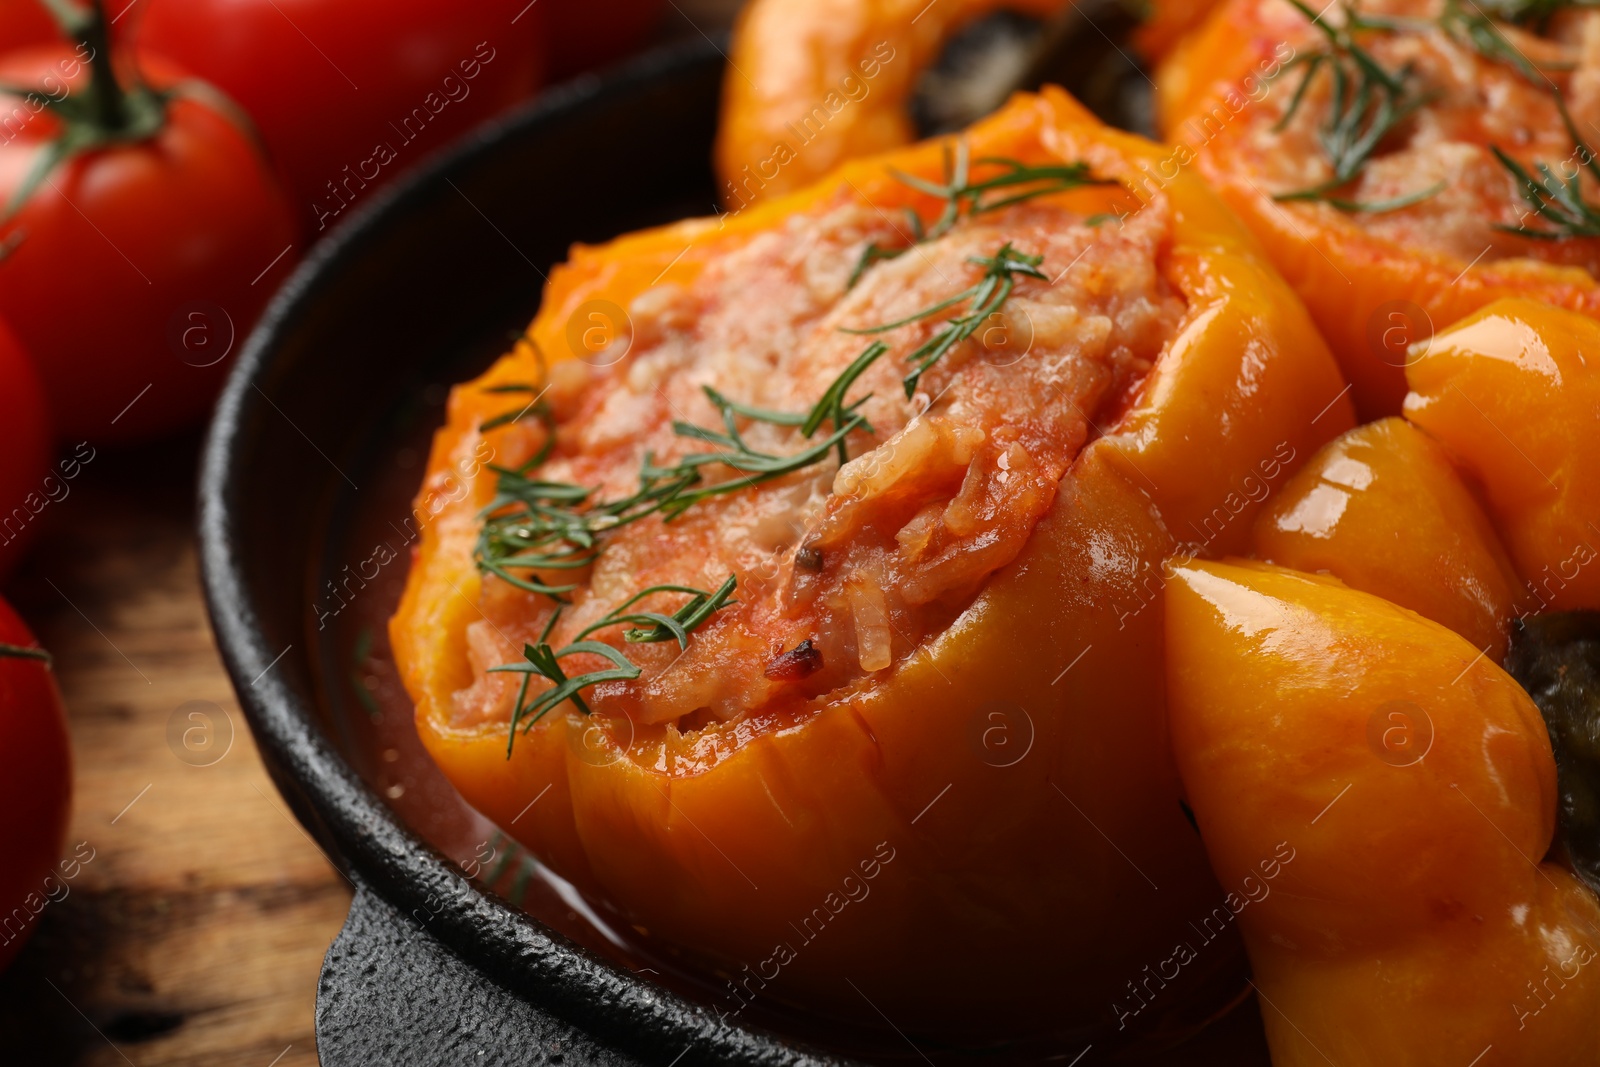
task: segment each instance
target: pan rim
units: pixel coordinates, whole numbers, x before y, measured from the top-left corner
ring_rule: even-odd
[[[725,59],[721,45],[710,39],[655,50],[601,78],[590,75],[545,92],[536,100],[441,150],[353,210],[314,248],[277,293],[242,347],[218,402],[202,451],[197,508],[200,570],[209,619],[234,690],[274,783],[311,837],[379,897],[406,915],[425,911],[431,935],[476,971],[519,997],[598,1037],[652,1061],[692,1042],[699,1062],[775,1065],[844,1064],[841,1060],[754,1029],[724,1022],[712,1011],[600,958],[470,882],[455,865],[420,838],[373,792],[318,725],[315,712],[272,669],[279,652],[266,644],[245,561],[233,549],[248,469],[259,459],[251,426],[261,407],[256,387],[273,373],[284,339],[303,323],[325,281],[354,264],[383,231],[456,173],[490,159],[503,145],[584,112],[649,90],[662,79]]]

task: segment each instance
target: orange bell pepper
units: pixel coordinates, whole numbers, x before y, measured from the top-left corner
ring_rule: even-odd
[[[1565,94],[1582,130],[1599,104],[1577,74],[1578,47],[1503,24],[1489,31],[1513,42],[1502,56],[1479,52],[1464,31],[1444,32],[1437,0],[1394,0],[1369,10],[1393,25],[1354,33],[1355,45],[1405,87],[1393,100],[1376,90],[1356,132],[1369,133],[1379,101],[1410,118],[1382,134],[1372,155],[1350,165],[1353,175],[1341,185],[1322,140],[1334,116],[1329,62],[1318,66],[1303,99],[1296,95],[1311,58],[1331,49],[1322,32],[1285,0],[1227,0],[1166,58],[1157,74],[1160,127],[1185,167],[1192,163],[1259,237],[1273,262],[1304,300],[1352,384],[1358,408],[1366,419],[1399,413],[1408,345],[1502,297],[1528,297],[1600,318],[1600,241],[1580,226],[1568,232],[1538,213],[1529,197],[1534,191],[1495,152],[1537,178],[1541,162],[1556,172],[1541,194],[1547,201],[1559,181],[1583,179],[1583,195],[1590,195],[1592,152],[1579,148],[1559,112],[1553,86]],[[1318,24],[1328,30],[1345,18],[1336,5]],[[1530,77],[1519,60],[1540,70]]]
[[[1495,303],[1451,327],[1420,348],[1406,372],[1411,391],[1405,401],[1405,417],[1450,447],[1485,490],[1492,514],[1530,591],[1522,613],[1600,608],[1600,566],[1595,565],[1600,534],[1600,324],[1582,315],[1526,300],[1509,299]]]
[[[1499,663],[1506,651],[1521,583],[1491,523],[1441,445],[1400,418],[1390,418],[1358,428],[1324,447],[1283,488],[1255,523],[1253,549],[1260,558],[1298,571],[1331,573],[1350,586],[1382,597],[1449,627]]]
[[[1192,563],[1177,567],[1167,591],[1168,694],[1173,744],[1181,775],[1219,882],[1234,895],[1219,924],[1235,916],[1247,942],[1275,1067],[1429,1067],[1480,1064],[1552,1067],[1595,1063],[1600,1049],[1600,903],[1568,870],[1544,858],[1555,827],[1556,773],[1545,725],[1527,693],[1465,640],[1408,610],[1335,582],[1263,565]]]
[[[725,205],[737,209],[808,186],[847,161],[908,145],[917,138],[908,108],[920,74],[934,62],[947,41],[971,22],[1003,9],[1046,19],[1066,5],[1064,0],[844,0],[754,0],[743,8],[734,32],[716,147],[716,161]]]
[[[946,1037],[1107,1032],[1106,1040],[1193,1024],[1238,992],[1236,935],[1230,932],[1146,1011],[1116,1005],[1125,982],[1164,957],[1189,920],[1221,897],[1180,801],[1165,739],[1160,648],[1160,563],[1183,542],[1192,552],[1241,552],[1267,493],[1354,419],[1333,361],[1300,305],[1229,212],[1196,176],[1181,176],[1146,211],[1171,212],[1158,269],[1185,305],[1175,333],[1133,394],[1105,409],[1100,433],[1080,451],[1018,557],[995,572],[949,627],[891,668],[773,716],[661,729],[644,703],[638,713],[585,716],[565,703],[508,746],[507,721],[457,722],[452,699],[474,680],[467,628],[508,603],[547,613],[549,604],[479,573],[473,545],[496,483],[485,463],[517,464],[534,451],[539,427],[526,421],[484,429],[509,401],[485,389],[537,379],[542,350],[554,376],[574,354],[569,327],[599,301],[624,309],[667,288],[691,292],[723,258],[756,241],[782,241],[794,222],[832,212],[933,216],[941,201],[898,180],[891,171],[938,180],[949,145],[944,141],[850,164],[814,187],[721,220],[694,220],[575,250],[552,274],[527,343],[452,396],[417,505],[423,537],[390,633],[425,747],[466,799],[587,892],[611,904],[656,942],[690,953],[728,980],[720,1010],[735,1014],[756,997],[790,1000],[819,1011]],[[1022,96],[966,134],[972,156],[1089,164],[1097,176],[1127,183],[1163,149],[1102,125],[1063,93]],[[1091,186],[1032,201],[1059,228],[1130,209],[1124,188]],[[652,519],[655,543],[670,544],[677,527]],[[740,297],[756,310],[764,295],[751,287]]]
[[[1147,13],[1139,27],[1134,31],[1133,42],[1140,55],[1151,60],[1161,60],[1204,20],[1220,0],[1150,0],[1144,6]]]
[[[715,156],[725,205],[736,209],[803,188],[846,161],[908,145],[917,139],[909,108],[919,78],[937,59],[948,41],[973,22],[1003,9],[1046,20],[1068,8],[1069,0],[787,0],[753,0],[743,8],[734,33]],[[1134,45],[1144,56],[1158,59],[1203,17],[1216,0],[1154,0],[1147,19],[1134,33]]]

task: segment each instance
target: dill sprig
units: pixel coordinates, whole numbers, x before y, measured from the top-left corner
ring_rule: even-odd
[[[1473,5],[1492,17],[1515,24],[1529,26],[1542,33],[1554,17],[1566,10],[1594,9],[1600,6],[1600,0],[1473,0]]]
[[[866,245],[856,263],[847,282],[847,289],[853,289],[865,272],[877,262],[897,258],[910,248],[893,248],[882,246],[873,241]],[[913,228],[914,235],[920,233],[921,221],[915,212],[908,208],[907,213],[911,218],[916,220],[916,224]],[[921,238],[914,236],[914,243]]]
[[[1437,22],[1446,33],[1491,60],[1513,68],[1534,83],[1549,82],[1549,73],[1570,71],[1576,66],[1570,62],[1539,67],[1507,37],[1498,23],[1514,24],[1542,34],[1554,16],[1562,11],[1600,8],[1600,0],[1447,0]]]
[[[770,411],[734,401],[709,386],[703,392],[722,417],[721,431],[677,420],[671,426],[676,435],[712,446],[714,450],[689,453],[670,465],[658,464],[653,453],[645,453],[635,492],[623,498],[596,502],[595,488],[537,478],[534,473],[551,456],[556,441],[552,424],[539,451],[518,469],[490,466],[497,476],[496,494],[482,512],[484,518],[475,555],[479,568],[520,589],[564,602],[577,584],[559,584],[540,577],[540,572],[582,570],[598,559],[601,535],[659,513],[668,522],[699,502],[801,471],[836,453],[841,464],[848,461],[847,438],[856,431],[875,432],[859,410],[872,394],[848,402],[848,391],[863,372],[891,350],[887,344],[874,340],[838,375],[808,412]],[[985,271],[974,286],[892,323],[845,332],[872,335],[909,325],[964,304],[968,310],[950,319],[906,357],[913,367],[903,380],[907,398],[913,396],[922,375],[1004,305],[1021,277],[1048,278],[1038,269],[1043,257],[1018,252],[1008,241],[993,256],[968,258]],[[797,453],[778,454],[759,451],[747,441],[739,425],[740,418],[798,429],[810,441],[831,421],[832,430]],[[707,484],[702,471],[715,465],[729,468],[740,476]]]
[[[524,383],[507,383],[494,386],[486,387],[481,391],[487,394],[528,394],[531,398],[524,406],[491,418],[479,425],[479,432],[486,432],[520,420],[531,415],[543,419],[548,423],[552,417],[548,404],[544,399],[545,387]]]
[[[969,159],[970,150],[965,139],[956,139],[953,150],[948,142],[944,147],[943,183],[933,182],[892,168],[889,173],[900,182],[944,201],[944,209],[931,225],[925,225],[920,215],[910,207],[905,208],[913,239],[905,248],[888,248],[871,241],[864,249],[846,285],[851,289],[874,263],[898,257],[916,245],[939,238],[949,233],[961,220],[1040,197],[1087,186],[1117,185],[1114,180],[1095,178],[1086,163],[1030,165],[1009,157],[984,157],[974,161]],[[1001,172],[978,181],[971,178],[973,165],[999,167]]]
[[[833,431],[803,451],[788,455],[760,452],[745,440],[736,422],[739,416],[790,426],[801,424],[808,416],[764,411],[737,404],[708,387],[705,394],[724,416],[724,433],[677,420],[671,426],[677,435],[716,446],[715,451],[689,453],[671,465],[658,465],[653,452],[645,454],[634,493],[616,500],[593,502],[595,488],[535,478],[532,473],[548,459],[555,441],[550,433],[538,453],[518,469],[490,466],[497,476],[496,495],[485,508],[476,554],[479,568],[521,589],[562,601],[578,586],[542,581],[536,572],[584,569],[598,559],[600,535],[659,513],[668,522],[701,501],[747,488],[809,467],[843,446],[850,432],[871,427],[852,407],[840,410]],[[742,476],[706,485],[702,470],[719,464]]]
[[[846,394],[857,378],[883,355],[889,351],[888,346],[880,342],[873,342],[867,346],[829,386],[801,423],[802,433],[809,437],[819,429],[823,422],[831,419],[837,429],[852,417],[861,418],[855,413],[873,394],[868,394],[852,404],[846,404]],[[841,465],[848,459],[842,442],[838,448]],[[862,426],[869,434],[873,429],[862,420]]]
[[[1483,57],[1510,67],[1532,81],[1544,80],[1545,75],[1526,55],[1506,38],[1503,31],[1478,3],[1474,3],[1469,7],[1456,0],[1447,0],[1437,22],[1447,35],[1478,52]]]
[[[925,320],[960,304],[967,304],[968,312],[950,319],[906,358],[914,367],[903,379],[907,399],[914,395],[921,376],[957,345],[971,337],[981,324],[1004,304],[1014,289],[1019,276],[1049,280],[1038,268],[1044,257],[1021,253],[1008,241],[991,257],[968,257],[968,262],[985,268],[982,278],[974,285],[947,299],[890,323],[863,329],[842,328],[842,332],[863,335],[879,334]],[[868,355],[864,352],[858,363]],[[875,360],[881,351],[870,358]]]
[[[731,574],[714,592],[687,586],[663,584],[645,588],[578,633],[572,642],[556,650],[548,640],[564,609],[558,605],[536,642],[524,645],[524,662],[490,668],[490,673],[513,673],[522,675],[510,724],[507,753],[510,757],[518,732],[526,733],[547,713],[568,700],[584,715],[592,714],[581,693],[602,682],[638,679],[642,670],[611,644],[588,639],[595,633],[615,626],[630,625],[623,635],[627,643],[651,643],[673,640],[686,650],[690,634],[706,623],[717,611],[729,604],[738,580]],[[667,593],[685,593],[690,598],[671,614],[628,610],[650,596]],[[612,666],[570,677],[559,661],[580,654],[599,656]],[[553,686],[530,700],[528,691],[535,676],[550,680]]]
[[[1419,109],[1434,99],[1434,94],[1416,89],[1414,68],[1409,64],[1397,71],[1386,68],[1354,38],[1358,32],[1394,28],[1388,21],[1364,17],[1347,3],[1344,26],[1332,27],[1301,0],[1288,0],[1327,38],[1327,48],[1295,57],[1283,68],[1304,67],[1304,74],[1275,130],[1283,130],[1299,111],[1310,85],[1320,71],[1327,68],[1333,83],[1328,114],[1318,130],[1318,139],[1334,173],[1331,179],[1305,189],[1274,195],[1276,201],[1321,201],[1347,212],[1385,212],[1414,204],[1435,195],[1445,187],[1443,181],[1420,191],[1384,201],[1362,202],[1339,198],[1335,193],[1358,178],[1383,141]]]
[[[1559,90],[1553,90],[1553,96],[1564,125],[1574,144],[1574,156],[1582,163],[1569,180],[1559,177],[1547,163],[1539,162],[1534,165],[1542,179],[1538,180],[1522,165],[1496,145],[1489,146],[1497,160],[1517,181],[1520,193],[1533,212],[1550,224],[1550,228],[1534,228],[1521,221],[1517,226],[1496,226],[1499,230],[1538,240],[1554,240],[1600,237],[1600,207],[1589,202],[1583,197],[1582,180],[1585,173],[1600,184],[1600,165],[1596,161],[1594,152],[1579,134]]]

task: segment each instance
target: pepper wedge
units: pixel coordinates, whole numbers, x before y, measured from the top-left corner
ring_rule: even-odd
[[[1241,901],[1236,913],[1250,952],[1274,1066],[1328,1064],[1409,1067],[1474,1061],[1543,1067],[1596,1063],[1600,993],[1600,902],[1569,870],[1543,860],[1555,828],[1556,769],[1540,712],[1517,683],[1457,635],[1405,609],[1327,579],[1257,564],[1181,565],[1168,589],[1168,685],[1175,755],[1217,876]]]

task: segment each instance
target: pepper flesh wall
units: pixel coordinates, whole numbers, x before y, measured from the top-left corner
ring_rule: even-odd
[[[1259,558],[1300,571],[1330,573],[1349,585],[1409,608],[1456,631],[1497,663],[1504,657],[1521,594],[1521,582],[1491,522],[1456,467],[1454,457],[1428,434],[1397,417],[1361,426],[1324,447],[1284,487],[1256,522],[1252,547]]]
[[[1060,11],[1069,0],[946,0],[929,6],[926,0],[754,0],[743,7],[733,36],[730,63],[746,75],[724,78],[716,153],[723,205],[733,211],[805,188],[847,161],[904,147],[917,139],[910,107],[921,74],[936,61],[947,40],[975,21],[1002,9],[1045,19]]]
[[[1600,609],[1600,367],[1600,324],[1580,314],[1525,299],[1507,299],[1493,304],[1446,329],[1414,357],[1406,372],[1410,390],[1404,404],[1406,418],[1450,447],[1485,492],[1489,510],[1527,587],[1518,614]]]
[[[1167,680],[1173,745],[1184,785],[1220,883],[1228,888],[1271,885],[1239,913],[1275,1067],[1419,1067],[1479,1061],[1526,1067],[1593,1065],[1600,1047],[1600,907],[1591,891],[1564,867],[1545,861],[1556,823],[1556,767],[1540,712],[1517,683],[1460,636],[1406,609],[1335,581],[1261,564],[1194,563],[1180,566],[1167,589]]]
[[[552,274],[527,343],[453,394],[418,505],[431,513],[391,633],[425,747],[464,797],[583,890],[730,979],[719,1010],[732,1017],[753,1001],[797,1003],[815,1011],[957,1040],[1048,1033],[1132,1034],[1205,1018],[1242,988],[1238,934],[1229,930],[1118,1031],[1129,980],[1160,962],[1223,897],[1182,808],[1164,725],[1160,591],[1170,554],[1241,552],[1266,495],[1354,420],[1333,360],[1298,302],[1214,193],[1186,174],[1143,208],[1118,185],[1082,187],[979,215],[848,283],[867,242],[904,243],[903,207],[932,220],[944,203],[890,173],[940,181],[949,140],[851,164],[808,190],[720,220],[694,220],[575,250]],[[1043,260],[1045,279],[1023,278],[993,324],[931,367],[907,400],[902,358],[939,325],[925,320],[882,335],[891,348],[850,390],[872,427],[849,435],[850,463],[831,461],[605,534],[594,566],[548,576],[575,585],[555,644],[638,590],[664,581],[710,589],[732,572],[738,591],[687,643],[625,646],[641,676],[586,691],[587,717],[564,702],[507,745],[515,684],[489,668],[516,660],[551,620],[552,600],[481,575],[473,553],[498,466],[518,466],[544,444],[545,422],[533,418],[481,428],[523,401],[485,389],[537,380],[546,359],[557,445],[541,473],[624,493],[647,449],[673,460],[673,421],[715,425],[702,385],[759,408],[805,411],[867,340],[837,329],[893,321],[974,281],[969,255],[1004,241]],[[1016,99],[966,134],[971,157],[1088,165],[1097,177],[1125,183],[1162,150],[1102,125],[1063,92]],[[632,320],[620,351],[576,345],[598,311]],[[788,455],[807,443],[796,428],[749,424],[747,434]]]

